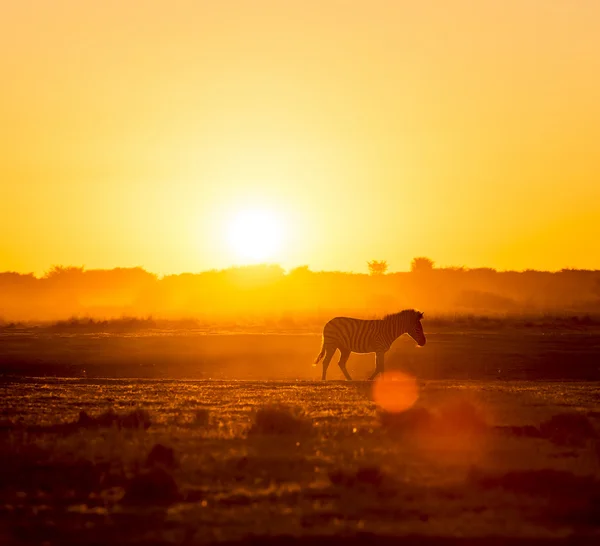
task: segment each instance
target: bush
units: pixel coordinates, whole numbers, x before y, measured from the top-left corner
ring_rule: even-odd
[[[85,428],[102,428],[106,427],[129,428],[139,428],[148,429],[151,425],[151,420],[149,414],[146,410],[136,409],[130,412],[120,414],[111,409],[101,414],[97,417],[91,417],[85,411],[81,411],[76,425]]]
[[[597,438],[598,434],[590,421],[586,416],[575,413],[565,413],[552,416],[548,421],[544,422],[540,425],[540,429],[541,435],[557,445],[566,446],[580,447],[584,446],[587,440]]]
[[[300,434],[305,434],[309,433],[312,427],[312,423],[303,418],[298,411],[292,409],[285,406],[270,406],[259,409],[256,413],[254,423],[249,432],[250,435],[260,434],[277,435]]]

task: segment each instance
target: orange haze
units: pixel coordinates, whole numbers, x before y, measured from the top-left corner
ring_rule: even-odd
[[[355,274],[336,272],[314,272],[302,266],[286,273],[280,266],[259,265],[159,277],[140,268],[104,270],[84,270],[80,268],[54,268],[41,278],[28,274],[0,272],[0,322],[20,320],[58,320],[73,317],[89,318],[147,317],[176,319],[194,318],[206,323],[250,327],[259,325],[283,329],[316,325],[321,328],[324,319],[341,314],[371,318],[414,306],[426,312],[429,329],[436,315],[444,314],[505,316],[559,314],[573,314],[576,326],[589,323],[592,319],[589,315],[600,316],[600,271],[564,270],[560,272],[515,271],[499,272],[489,269],[434,268],[382,275]],[[488,320],[484,325],[493,326]]]

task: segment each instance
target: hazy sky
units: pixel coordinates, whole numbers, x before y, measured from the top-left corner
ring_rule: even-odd
[[[258,210],[273,210],[285,230],[280,249],[269,259],[286,267],[309,263],[311,268],[365,271],[367,259],[387,259],[392,270],[407,270],[412,256],[427,255],[439,264],[523,269],[600,268],[600,2],[596,0],[368,0],[238,0],[142,1],[21,0],[0,2],[0,269],[42,273],[53,264],[84,265],[89,268],[139,265],[159,273],[219,268],[243,261],[227,244],[226,232],[238,216]]]

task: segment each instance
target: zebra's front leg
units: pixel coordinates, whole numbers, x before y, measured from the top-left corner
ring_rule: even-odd
[[[346,368],[346,363],[351,353],[351,351],[346,349],[340,349],[341,355],[338,364],[346,379],[346,380],[351,381],[352,379]]]
[[[380,373],[383,374],[384,368],[384,352],[377,352],[376,355],[376,368],[374,372],[369,378],[369,380],[374,380]]]

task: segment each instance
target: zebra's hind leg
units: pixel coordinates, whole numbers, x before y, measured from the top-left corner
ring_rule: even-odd
[[[341,355],[338,364],[346,379],[347,380],[351,381],[352,379],[346,368],[346,363],[351,353],[351,351],[347,349],[340,349]]]
[[[325,356],[323,362],[322,380],[326,380],[326,376],[327,370],[332,359],[337,348],[337,347],[329,345],[325,347]]]

